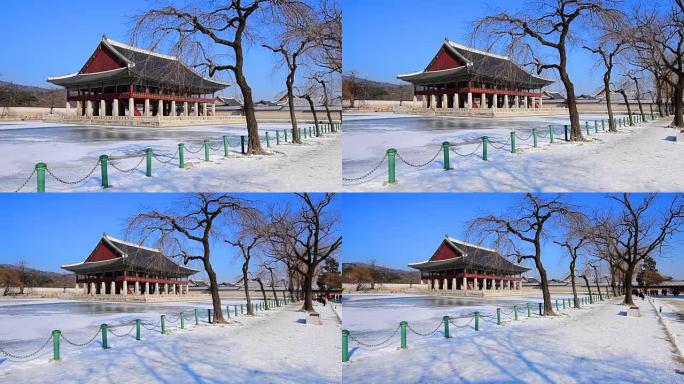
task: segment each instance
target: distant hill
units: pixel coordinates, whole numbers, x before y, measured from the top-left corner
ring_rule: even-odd
[[[25,272],[27,276],[27,286],[38,287],[54,287],[59,288],[66,287],[70,288],[75,286],[76,278],[75,274],[69,273],[63,273],[47,271],[26,267]],[[17,265],[5,264],[0,264],[0,269],[20,270]]]
[[[343,76],[342,84],[343,88],[343,98],[348,99],[352,98],[362,100],[391,100],[395,101],[406,100],[412,100],[413,96],[413,86],[410,84],[398,84],[371,80],[359,77],[352,74],[348,74]]]
[[[376,278],[376,283],[394,283],[399,284],[420,283],[420,271],[415,271],[398,269],[386,267],[379,265],[374,266],[376,272],[374,274]],[[353,281],[349,281],[347,277],[350,270],[356,266],[362,266],[371,269],[373,268],[372,264],[356,262],[358,263],[342,263],[343,273],[343,281],[346,283],[353,283]]]
[[[0,81],[0,107],[64,107],[66,100],[66,91],[62,89],[54,89],[23,85],[4,81]]]

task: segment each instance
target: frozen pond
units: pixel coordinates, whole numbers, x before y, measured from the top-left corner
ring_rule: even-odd
[[[444,316],[455,317],[459,316],[470,315],[477,311],[485,315],[496,315],[496,308],[502,308],[502,321],[506,318],[513,318],[513,306],[518,305],[518,317],[526,316],[526,304],[530,303],[531,313],[538,313],[538,304],[542,302],[541,296],[476,297],[413,296],[409,295],[380,295],[376,296],[360,295],[346,295],[344,302],[344,328],[350,330],[356,335],[367,335],[373,339],[381,339],[382,335],[389,336],[403,319],[422,332],[434,329]],[[553,296],[553,300],[569,299],[571,295],[558,294]],[[480,326],[485,327],[489,325],[483,319]],[[469,319],[460,322],[467,323]]]
[[[101,302],[81,301],[48,300],[14,300],[0,302],[0,337],[0,348],[21,353],[41,344],[51,333],[53,329],[58,329],[69,338],[79,343],[87,341],[98,329],[101,324],[105,323],[113,327],[116,333],[127,333],[131,328],[132,321],[139,318],[145,323],[157,324],[160,320],[160,315],[165,314],[168,320],[166,324],[167,328],[176,328],[180,326],[178,318],[181,311],[185,314],[186,324],[194,323],[194,309],[197,308],[200,322],[207,322],[207,309],[212,308],[211,301],[202,301],[146,303]],[[226,306],[230,306],[232,316],[234,316],[234,305],[246,304],[246,300],[236,299],[222,299],[224,317]],[[126,322],[125,326],[117,326]],[[143,329],[143,333],[151,331]]]

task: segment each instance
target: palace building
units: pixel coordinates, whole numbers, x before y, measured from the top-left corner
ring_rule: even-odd
[[[437,53],[423,71],[398,75],[397,77],[414,85],[414,101],[422,100],[422,109],[426,111],[438,111],[455,113],[486,109],[493,110],[530,110],[542,108],[542,88],[555,82],[554,81],[529,73],[507,56],[502,56],[468,47],[446,39]]]
[[[117,122],[155,117],[159,120],[198,120],[215,115],[215,93],[229,86],[225,83],[204,77],[197,73],[175,56],[166,55],[120,43],[103,36],[97,47],[83,66],[78,72],[62,76],[50,77],[46,80],[53,84],[65,87],[67,92],[66,117],[103,121],[112,120]]]
[[[407,265],[421,272],[421,286],[426,280],[429,289],[438,290],[459,290],[463,291],[472,290],[521,290],[521,274],[530,269],[514,263],[502,256],[495,250],[468,243],[452,238],[447,235],[429,260]]]
[[[76,285],[83,284],[82,293],[93,296],[112,295],[130,296],[165,295],[188,295],[189,281],[188,277],[200,271],[177,264],[158,249],[150,248],[120,240],[104,234],[96,246],[84,262],[73,264],[61,265],[62,269],[76,273]]]

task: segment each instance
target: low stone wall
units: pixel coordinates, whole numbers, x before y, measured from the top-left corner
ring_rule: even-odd
[[[440,116],[474,117],[487,118],[498,118],[507,117],[530,116],[551,116],[555,115],[568,114],[568,110],[565,108],[512,108],[505,109],[501,108],[448,108],[432,109],[420,107],[396,107],[394,112],[404,114],[418,114]]]
[[[45,115],[44,122],[50,122],[83,125],[131,126],[148,127],[166,127],[204,125],[245,123],[245,118],[242,116],[175,116],[177,117],[165,116],[134,117],[124,116],[97,116],[91,117],[79,116]]]

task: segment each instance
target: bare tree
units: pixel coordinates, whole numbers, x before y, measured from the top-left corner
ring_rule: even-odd
[[[220,2],[194,1],[181,8],[172,6],[149,10],[137,15],[133,34],[134,38],[150,36],[155,46],[165,39],[171,39],[179,53],[192,52],[197,56],[195,67],[206,69],[211,78],[218,72],[227,71],[233,75],[243,97],[244,109],[248,133],[248,154],[265,154],[261,146],[253,99],[252,90],[245,76],[244,68],[245,64],[244,45],[250,30],[247,25],[257,10],[264,7],[287,7],[291,1],[271,0],[228,0]],[[217,62],[228,57],[233,57],[232,61]]]
[[[336,212],[332,212],[335,193],[328,193],[314,197],[307,193],[297,194],[301,204],[297,213],[285,208],[271,220],[270,242],[277,252],[295,272],[301,276],[304,299],[302,310],[313,313],[312,287],[318,266],[328,258],[337,256],[342,243],[342,237],[338,231],[339,219]]]
[[[675,195],[666,209],[659,210],[654,202],[658,195],[652,194],[646,195],[638,201],[633,201],[629,194],[625,193],[620,196],[609,196],[609,198],[618,203],[621,210],[619,214],[611,218],[612,226],[603,229],[607,245],[612,255],[621,262],[614,265],[624,274],[623,285],[625,293],[624,303],[628,305],[634,305],[632,294],[632,281],[637,265],[647,257],[654,257],[667,247],[672,236],[680,232],[684,223],[684,197],[680,195]]]
[[[627,108],[628,113],[629,123],[630,126],[634,125],[633,120],[630,103],[629,104],[629,99],[627,95],[627,90],[630,86],[628,82],[624,81],[616,87],[616,92],[620,93],[622,95]]]
[[[263,262],[261,266],[264,270],[268,271],[269,277],[269,287],[271,288],[275,303],[277,307],[279,305],[279,301],[275,288],[277,281],[275,273],[275,268],[267,262]]]
[[[27,268],[27,262],[24,260],[19,260],[16,264],[16,270],[19,277],[19,294],[24,294],[25,287],[31,284],[30,279],[30,274]]]
[[[587,271],[586,266],[585,268],[580,276],[584,281],[585,283],[586,288],[588,292],[589,298],[589,303],[592,304],[593,304],[593,297],[590,284],[589,283],[587,275]]]
[[[264,269],[260,268],[257,272],[258,273],[251,273],[251,280],[257,282],[259,285],[260,289],[266,309],[268,309],[267,299],[263,281],[264,275],[265,277]],[[250,305],[247,306],[250,307]]]
[[[649,7],[635,11],[633,16],[634,24],[631,30],[632,43],[646,69],[655,74],[658,79],[672,87],[671,101],[674,107],[674,117],[672,125],[684,129],[684,105],[683,101],[684,93],[684,0],[673,0],[668,8],[655,3]]]
[[[619,18],[619,12],[610,8],[612,0],[539,0],[527,5],[527,11],[513,13],[501,12],[477,20],[472,33],[473,39],[488,37],[487,45],[500,44],[506,45],[509,52],[518,56],[530,56],[538,74],[545,70],[556,70],[566,90],[571,128],[570,140],[574,141],[583,140],[576,100],[574,84],[567,70],[568,60],[567,50],[576,39],[577,31],[582,29],[579,23],[584,19],[602,19],[604,23],[612,23]],[[544,60],[538,53],[546,51],[555,52],[555,60]]]
[[[239,249],[241,254],[242,260],[241,270],[242,272],[242,282],[243,282],[247,308],[247,315],[254,315],[249,289],[249,265],[254,255],[253,253],[256,247],[259,246],[263,239],[260,235],[242,235],[238,240],[232,240],[224,239],[225,242]]]
[[[313,99],[316,89],[312,86],[308,86],[304,92],[300,92],[297,97],[305,99],[308,103],[312,114],[314,119],[316,136],[319,137],[321,136],[321,131],[319,126],[319,122],[315,107],[315,103],[314,103]]]
[[[511,208],[511,212],[507,214],[495,215],[491,214],[471,220],[468,226],[468,233],[473,234],[480,237],[480,241],[493,236],[497,244],[503,249],[511,249],[509,256],[514,256],[518,262],[529,259],[533,261],[540,277],[544,304],[544,315],[554,315],[546,270],[543,264],[542,249],[542,239],[547,236],[547,227],[555,222],[559,224],[566,220],[571,219],[575,214],[569,205],[561,201],[560,196],[549,199],[545,199],[539,196],[527,193],[520,203]]]
[[[329,123],[332,128],[333,126],[333,121],[330,110],[329,105],[330,107],[330,99],[327,87],[328,82],[320,78],[317,77],[313,79],[318,82],[321,86],[323,91],[323,104],[326,111],[327,118]]]
[[[128,219],[127,237],[134,236],[141,242],[150,237],[156,237],[161,248],[171,251],[175,251],[178,256],[182,257],[184,265],[196,259],[201,262],[208,276],[214,314],[214,323],[224,323],[223,314],[216,275],[211,262],[212,253],[211,244],[220,234],[220,221],[233,217],[243,218],[251,216],[254,212],[248,201],[225,194],[211,194],[201,193],[188,196],[174,204],[175,208],[164,211],[152,210],[134,215]],[[201,255],[191,255],[191,249],[193,245],[201,249]]]
[[[617,38],[615,34],[608,33],[601,38],[598,46],[594,47],[583,46],[583,48],[599,56],[600,57],[605,68],[603,75],[605,98],[609,119],[609,132],[617,132],[614,119],[611,100],[611,77],[614,66],[614,59],[625,49],[626,43],[624,40]]]
[[[583,218],[578,220],[566,227],[563,239],[560,241],[554,240],[555,243],[567,250],[570,259],[569,268],[573,297],[574,307],[579,309],[579,300],[576,288],[576,264],[578,260],[582,255],[582,251],[589,247],[592,237],[591,230],[587,221]],[[577,217],[581,217],[579,213]]]
[[[598,267],[595,263],[589,262],[586,264],[593,269],[594,273],[594,279],[599,297],[599,300],[603,300],[602,295],[600,288],[600,275],[598,271]]]
[[[642,119],[646,118],[645,117],[645,114],[643,108],[641,100],[641,92],[639,82],[640,78],[635,75],[635,74],[629,72],[625,75],[628,77],[633,81],[634,81],[635,87],[635,96],[637,100],[640,113]]]

